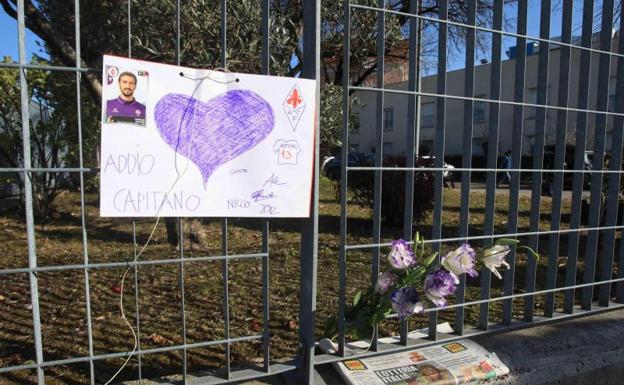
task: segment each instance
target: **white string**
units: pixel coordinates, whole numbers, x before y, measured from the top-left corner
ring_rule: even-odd
[[[126,269],[122,277],[120,285],[120,293],[119,306],[121,317],[132,333],[134,342],[134,345],[132,350],[122,365],[117,371],[104,385],[109,385],[126,366],[138,348],[138,337],[133,327],[127,319],[124,311],[123,302],[124,285],[127,274],[143,253],[152,239],[161,218],[160,213],[164,205],[166,197],[168,196],[175,187],[179,181],[185,174],[189,167],[190,161],[188,158],[184,170],[180,173],[177,168],[178,153],[175,150],[174,163],[177,176],[162,201],[155,215],[156,221],[147,240],[139,252],[134,258],[131,264]],[[199,82],[190,97],[193,98],[205,78],[192,79],[195,80],[199,80]],[[193,109],[193,113],[191,122],[195,122],[195,116],[197,105],[195,102]],[[192,146],[193,140],[195,135],[195,131],[192,131],[188,145]],[[179,243],[183,243],[183,239],[179,239]]]

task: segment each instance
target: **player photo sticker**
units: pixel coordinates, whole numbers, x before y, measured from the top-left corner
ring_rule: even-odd
[[[148,83],[149,76],[148,71],[122,68],[115,66],[107,66],[104,70],[104,75],[106,78],[106,84],[103,97],[106,101],[106,106],[103,112],[103,123],[124,123],[145,126],[146,114],[146,104],[148,92]]]

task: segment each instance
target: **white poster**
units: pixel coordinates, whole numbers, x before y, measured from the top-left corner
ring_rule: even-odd
[[[197,216],[242,217],[308,217],[312,184],[316,89],[314,80],[242,74],[187,68],[104,55],[102,112],[100,216],[114,217]]]

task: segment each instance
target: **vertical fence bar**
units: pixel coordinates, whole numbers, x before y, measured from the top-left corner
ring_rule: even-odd
[[[139,302],[139,288],[138,269],[138,265],[134,265],[134,284],[135,288],[134,292],[135,296],[135,313],[136,321],[135,323],[137,339],[137,350],[140,351],[141,347],[140,321]],[[128,30],[127,28],[128,38],[128,58],[132,58],[131,23],[132,23],[131,12],[131,6],[132,0],[128,0],[127,10]],[[137,251],[138,247],[136,237],[136,222],[133,218],[132,223],[133,253],[133,260],[137,260]],[[142,355],[137,355],[138,367],[138,376],[139,384],[142,380]]]
[[[465,70],[464,96],[474,98],[475,56],[475,48],[476,30],[472,28],[466,28],[466,37]],[[467,169],[472,168],[472,141],[474,121],[473,115],[474,107],[474,101],[465,99],[464,104],[463,143],[462,168]],[[468,237],[469,233],[470,191],[471,174],[469,170],[461,172],[461,200],[459,234],[460,237]],[[455,315],[455,325],[454,330],[456,334],[462,335],[464,331],[465,307],[457,307]],[[467,12],[467,25],[476,25],[476,0],[469,0]],[[465,275],[461,275],[459,285],[457,285],[456,298],[457,303],[463,303],[465,299],[466,279]]]
[[[185,347],[187,343],[187,336],[185,310],[185,295],[184,258],[184,243],[183,220],[182,218],[178,218],[177,228],[178,226],[179,257],[180,259],[179,268],[180,304],[180,312],[182,327],[181,331],[183,344]],[[181,7],[180,0],[176,0],[176,65],[180,66],[181,58],[181,50],[180,46],[181,32]],[[183,383],[187,383],[187,351],[186,347],[182,351],[182,355]]]
[[[179,252],[180,263],[179,264],[180,299],[180,309],[182,325],[181,335],[182,333],[182,341],[184,346],[182,359],[183,375],[183,381],[185,385],[187,382],[187,351],[186,347],[187,341],[187,333],[185,311],[185,274],[184,266],[185,268],[184,259],[184,241],[183,220],[180,218],[178,222]]]
[[[131,39],[132,35],[131,20],[131,9],[132,0],[127,0],[127,18],[128,22],[127,29],[128,45],[127,49],[128,53],[128,58],[132,58],[132,44]]]
[[[221,222],[221,230],[222,234],[221,243],[221,252],[224,257],[222,264],[222,274],[223,296],[224,326],[224,338],[227,342],[225,344],[225,378],[229,380],[231,375],[231,371],[230,336],[230,326],[229,303],[229,270],[228,249],[228,231],[227,233],[228,222],[227,218],[223,218]]]
[[[84,184],[84,171],[81,171],[84,167],[83,155],[82,132],[81,84],[81,72],[76,71],[76,106],[77,118],[78,144],[79,166],[81,170],[79,175],[80,181],[81,219],[81,229],[83,252],[83,257],[85,265],[89,265],[89,259],[87,239],[86,224]],[[88,346],[89,356],[93,357],[93,341],[91,312],[90,289],[89,273],[86,267],[84,271],[85,297]],[[75,10],[75,47],[76,59],[75,64],[77,70],[81,68],[80,6],[79,0],[75,0],[74,6]],[[92,385],[95,385],[94,365],[91,359],[89,365],[90,381]]]
[[[262,258],[263,295],[263,369],[268,373],[270,369],[270,331],[269,326],[270,312],[269,304],[270,300],[269,259],[269,234],[270,224],[269,220],[263,220],[262,225],[262,252],[264,255]],[[270,29],[270,5],[269,0],[262,0],[262,47],[261,56],[262,74],[266,75],[270,75],[270,41],[269,37]]]
[[[446,81],[447,59],[447,40],[448,24],[439,22],[438,29],[437,87],[437,94],[440,95],[436,100],[436,119],[434,152],[435,154],[435,167],[442,169],[444,162],[446,111]],[[440,252],[440,244],[437,240],[441,239],[443,199],[443,171],[436,171],[434,178],[434,211],[433,216],[432,239],[436,241],[432,245],[433,251]],[[437,339],[437,328],[438,312],[431,312],[429,315],[429,338],[434,340]],[[438,18],[441,20],[448,20],[448,0],[443,0],[439,2],[439,13]]]
[[[310,216],[302,221],[300,285],[300,322],[299,335],[302,353],[299,371],[300,384],[314,384],[315,315],[316,311],[317,268],[318,248],[318,218],[319,196],[319,148],[320,134],[319,130],[320,92],[320,23],[321,13],[320,2],[312,0],[303,0],[303,59],[302,78],[316,79],[315,121],[314,162],[314,176],[310,212]]]
[[[618,274],[617,278],[620,279],[624,278],[624,243],[622,240],[623,237],[621,232],[620,247],[618,259]],[[616,286],[616,303],[624,303],[624,281],[619,281]]]
[[[263,370],[268,373],[270,370],[270,327],[269,323],[270,317],[269,309],[270,295],[270,282],[269,259],[269,220],[264,220],[262,226],[262,252],[264,255],[262,258],[263,302],[263,334],[262,338],[263,354]]]
[[[619,196],[621,175],[618,173],[610,173],[608,181],[605,226],[616,226],[619,214],[623,214],[619,209]],[[621,171],[623,144],[623,120],[621,116],[614,116],[613,119],[612,137],[610,150],[611,156],[609,167],[610,171]],[[612,278],[613,270],[613,261],[615,249],[615,240],[616,230],[605,230],[605,239],[603,243],[602,266],[600,280],[608,280]],[[624,60],[618,58],[616,74],[615,95],[615,112],[622,113],[624,110]],[[600,306],[609,306],[611,294],[611,284],[606,284],[600,286],[599,297],[599,302]],[[618,53],[624,53],[624,23],[620,20],[618,39]],[[619,8],[621,12],[624,1],[619,1]],[[621,264],[618,268],[622,269]]]
[[[583,49],[580,54],[579,83],[577,109],[588,109],[589,90],[591,63],[591,52]],[[587,112],[577,112],[574,170],[584,170],[584,158],[586,142]],[[570,229],[579,229],[581,224],[581,202],[583,191],[584,173],[574,173],[570,219]],[[566,286],[574,286],[576,282],[578,252],[580,237],[580,231],[571,232],[568,238],[568,255],[566,267]],[[591,48],[593,32],[594,0],[584,0],[583,4],[582,31],[581,45],[586,48]],[[564,312],[573,313],[574,303],[574,288],[564,292]]]
[[[487,168],[491,170],[495,170],[497,166],[498,144],[498,136],[500,107],[500,103],[491,103],[489,107],[488,140]],[[492,34],[492,49],[491,54],[492,60],[490,78],[490,90],[489,92],[491,100],[500,100],[501,78],[501,48],[502,36],[500,32],[496,32]],[[493,235],[494,229],[496,178],[497,176],[495,171],[488,171],[486,183],[486,201],[484,231],[484,235]],[[491,273],[486,267],[482,267],[480,273],[481,277],[480,288],[480,299],[490,299]],[[495,1],[493,12],[493,29],[497,31],[502,31],[503,9],[503,1]],[[478,327],[487,331],[488,325],[489,303],[483,303],[480,308]],[[483,248],[492,243],[490,239],[483,242]]]
[[[224,314],[224,337],[227,341],[224,347],[225,353],[225,378],[229,380],[231,376],[231,359],[230,328],[229,305],[229,261],[227,257],[228,253],[228,218],[222,218],[221,223],[221,230],[222,234],[221,245],[221,252],[225,257],[222,263],[223,304]],[[221,68],[227,68],[227,0],[221,0],[221,37],[220,41],[221,45]]]
[[[553,173],[552,177],[553,183],[552,188],[551,225],[550,230],[554,232],[549,236],[548,249],[548,262],[546,280],[546,289],[555,289],[557,280],[560,235],[559,233],[561,222],[562,194],[565,173]],[[568,106],[568,100],[570,89],[569,81],[570,77],[570,47],[566,45],[560,45],[560,50],[558,90],[558,98],[557,105],[564,108]],[[568,119],[568,112],[564,110],[557,110],[555,156],[552,169],[564,169],[566,149],[566,130]],[[565,44],[571,44],[573,2],[563,2],[561,40]],[[548,293],[545,298],[544,315],[552,318],[555,305],[555,293]]]
[[[135,296],[135,313],[136,321],[135,323],[137,339],[137,350],[140,351],[141,347],[140,321],[139,302],[139,288],[138,269],[138,265],[134,265],[134,284],[135,288],[134,292]],[[132,21],[131,14],[131,6],[132,0],[128,0],[127,10],[128,30],[127,28],[128,38],[128,58],[132,58],[131,25]],[[132,223],[133,253],[133,260],[137,260],[137,251],[138,247],[136,237],[136,222],[133,218]],[[137,355],[138,367],[138,376],[139,384],[142,380],[142,355]]]
[[[350,0],[343,0],[343,10],[344,14],[343,19],[344,30],[343,41],[343,77],[342,81],[343,91],[343,109],[342,132],[340,202],[340,243],[339,266],[339,295],[337,327],[338,329],[338,352],[341,356],[345,356],[345,319],[346,297],[346,271],[347,253],[346,249],[347,237],[347,214],[348,180],[347,163],[349,139],[350,90],[349,92],[350,80],[350,49],[351,15]]]
[[[542,175],[544,151],[545,132],[547,128],[547,111],[545,107],[540,107],[535,110],[536,117],[535,122],[533,152],[533,166],[532,181],[530,227],[531,232],[539,232],[542,185]],[[537,104],[543,106],[548,104],[549,77],[548,73],[550,49],[549,43],[545,41],[540,41],[539,46],[537,88]],[[548,39],[550,34],[551,18],[550,10],[551,6],[551,0],[542,0],[540,15],[540,39]],[[526,291],[535,291],[536,280],[537,260],[529,256],[526,263]],[[523,320],[528,321],[533,321],[534,305],[534,296],[525,297]],[[529,246],[535,250],[538,250],[539,236],[534,235],[529,237]]]
[[[28,85],[26,77],[26,70],[23,66],[26,64],[26,54],[24,0],[18,0],[17,4],[18,24],[18,33],[20,85],[20,97],[23,143],[24,185],[25,212],[27,233],[29,269],[31,269],[29,274],[34,336],[38,385],[44,385],[44,372],[42,366],[43,360],[42,343],[38,286],[38,278],[36,274],[32,269],[37,268],[37,262],[32,191],[31,172],[27,171],[31,166],[30,132],[29,123],[29,106]]]
[[[516,40],[516,49],[517,55],[515,61],[514,92],[514,102],[524,103],[524,98],[526,59],[526,51],[527,41],[525,37],[518,37]],[[522,146],[524,122],[524,107],[521,105],[514,105],[513,109],[512,148],[512,163],[511,168],[516,169],[521,168],[523,150]],[[517,232],[520,179],[521,176],[519,172],[510,172],[509,189],[509,210],[507,231],[512,234]],[[515,266],[516,252],[515,247],[511,247],[511,250],[507,257],[510,268],[504,272],[504,295],[509,295],[513,293],[515,277]],[[527,32],[527,11],[528,5],[527,0],[519,0],[517,8],[517,34],[525,36]],[[511,323],[513,303],[511,299],[503,302],[503,324],[507,325]],[[531,272],[527,272],[527,280],[531,276]]]
[[[385,63],[385,12],[377,11],[377,34],[376,85],[377,89],[384,89]],[[376,103],[376,130],[375,153],[375,167],[382,167],[384,159],[383,147],[384,133],[384,113],[385,95],[383,91],[378,91],[376,94],[377,98]],[[373,227],[372,242],[378,245],[381,241],[381,220],[382,198],[382,184],[383,170],[374,170],[374,182]],[[375,284],[379,274],[379,270],[380,248],[378,246],[371,249],[371,283]],[[371,344],[371,350],[376,351],[378,331],[377,326],[374,326]],[[385,8],[385,0],[378,0],[378,8]]]
[[[599,54],[598,85],[596,110],[607,111],[608,107],[610,64],[612,55],[604,54]],[[593,227],[600,226],[603,206],[602,201],[602,173],[591,173],[591,191],[588,226]],[[594,141],[594,148],[592,170],[602,170],[605,156],[605,142],[607,118],[606,114],[595,114]],[[587,239],[583,279],[583,283],[595,282],[596,261],[599,231],[589,231]],[[613,0],[603,0],[602,7],[602,23],[600,37],[600,49],[604,51],[611,51],[613,23]],[[589,286],[582,289],[582,296],[581,301],[583,309],[591,309],[593,300],[594,286]]]
[[[419,78],[419,64],[420,56],[418,51],[419,43],[420,20],[416,17],[409,17],[409,35],[408,90],[413,92],[419,90],[420,79]],[[420,102],[420,97],[416,95],[412,94],[408,96],[408,111],[406,131],[406,167],[414,168],[417,142],[415,142],[416,133],[419,129],[417,116]],[[404,225],[403,238],[408,241],[412,241],[413,221],[414,189],[415,174],[414,171],[406,171],[405,187],[404,218]],[[400,340],[401,344],[407,344],[408,326],[408,320],[400,321]],[[414,0],[410,2],[409,11],[410,15],[416,15],[418,11],[418,1]]]
[[[135,296],[135,313],[136,321],[137,349],[139,352],[141,349],[140,319],[139,304],[139,288],[138,269],[138,265],[135,264],[134,269],[134,282],[135,288],[134,292]],[[136,222],[134,219],[132,222],[133,254],[133,260],[137,260],[137,251],[138,247],[136,237]],[[138,375],[139,383],[142,379],[142,355],[137,355],[138,365]]]

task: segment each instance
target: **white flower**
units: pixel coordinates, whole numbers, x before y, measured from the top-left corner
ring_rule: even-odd
[[[455,250],[450,252],[441,259],[441,264],[445,269],[454,274],[456,283],[459,283],[459,275],[466,273],[472,277],[476,277],[478,273],[475,268],[475,252],[469,244],[465,243]]]
[[[491,247],[484,250],[484,256],[482,260],[485,266],[495,275],[500,279],[502,278],[501,274],[498,272],[497,268],[504,266],[508,269],[510,267],[505,258],[510,251],[511,251],[508,245],[495,245]]]

